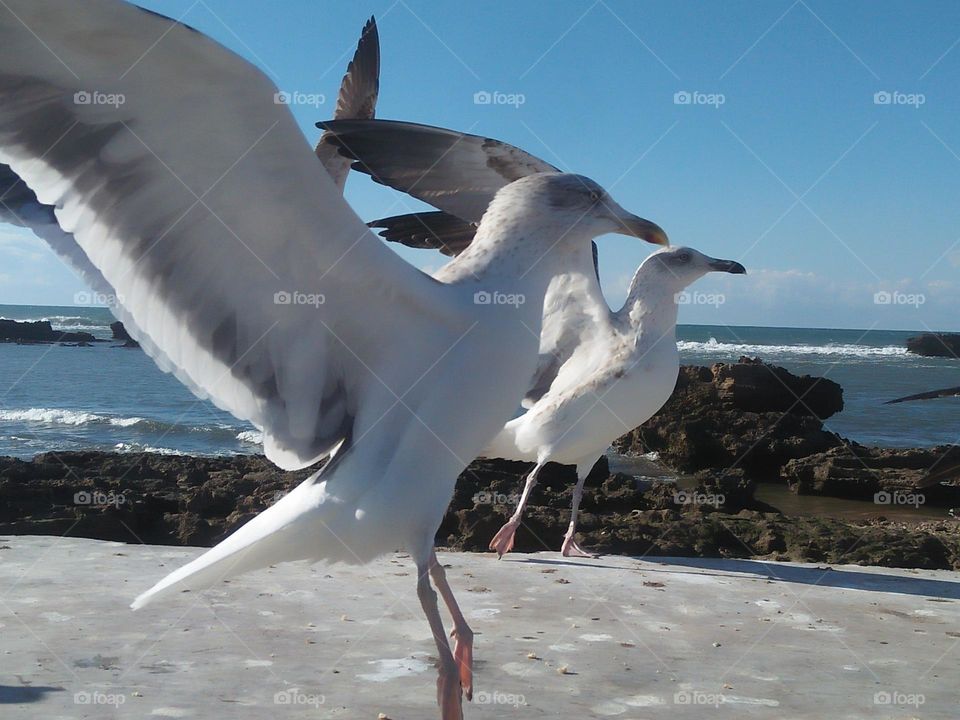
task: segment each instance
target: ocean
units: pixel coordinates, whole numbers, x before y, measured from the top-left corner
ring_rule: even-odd
[[[217,455],[260,452],[260,433],[206,401],[198,400],[174,378],[161,372],[141,351],[115,347],[116,343],[103,343],[87,348],[0,343],[0,454],[26,458],[44,451],[90,449]],[[898,447],[956,444],[960,439],[960,398],[885,406],[882,402],[907,394],[960,384],[960,360],[920,357],[908,354],[903,345],[912,332],[680,325],[678,339],[683,364],[706,364],[737,360],[741,355],[756,356],[796,373],[828,377],[844,386],[845,410],[826,421],[827,428],[862,444]],[[90,332],[99,338],[110,338],[111,314],[105,308],[0,305],[0,317],[19,320],[49,319],[56,329]]]

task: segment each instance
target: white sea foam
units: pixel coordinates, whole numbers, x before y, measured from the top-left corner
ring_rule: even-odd
[[[122,427],[128,427],[147,421],[140,417],[112,417],[84,411],[50,408],[31,408],[18,410],[0,410],[0,421],[38,423],[77,426],[92,424],[107,424]]]
[[[773,345],[718,342],[714,337],[707,342],[691,341],[678,341],[678,349],[682,352],[713,354],[741,354],[765,356],[804,355],[859,357],[901,357],[910,355],[905,347],[895,346],[883,346],[879,347],[850,344],[805,345]]]
[[[241,442],[259,445],[263,443],[263,436],[262,432],[254,430],[246,430],[237,434],[236,439]]]
[[[151,445],[136,443],[125,443],[121,442],[116,444],[114,448],[117,452],[128,453],[137,453],[144,452],[175,456],[186,455],[187,453],[177,450],[168,448],[151,446]]]

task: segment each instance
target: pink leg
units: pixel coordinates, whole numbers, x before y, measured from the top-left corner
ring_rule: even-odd
[[[515,532],[520,523],[523,511],[528,500],[530,493],[536,484],[538,473],[546,462],[538,462],[526,479],[525,486],[516,510],[509,520],[496,534],[489,544],[489,548],[496,551],[501,558],[513,548]]]
[[[437,596],[430,584],[429,574],[430,570],[430,562],[424,565],[418,564],[418,576],[417,593],[433,634],[438,652],[439,662],[437,685],[437,700],[441,710],[441,720],[463,720],[462,709],[462,692],[459,672],[448,642],[437,602]]]
[[[578,480],[573,493],[571,520],[564,538],[561,551],[563,556],[570,557],[577,557],[594,558],[598,556],[582,549],[574,539],[576,528],[577,515],[586,477],[589,472],[589,468],[581,474],[578,466]]]
[[[432,579],[453,618],[454,628],[450,635],[455,640],[453,656],[459,670],[460,682],[468,700],[472,700],[473,631],[467,623],[447,581],[445,571],[434,553],[430,557],[430,571]]]

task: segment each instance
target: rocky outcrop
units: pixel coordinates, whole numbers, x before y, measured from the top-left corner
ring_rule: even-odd
[[[923,333],[917,336],[909,338],[906,342],[907,351],[924,356],[949,357],[960,357],[960,334],[936,333]]]
[[[783,469],[782,476],[793,491],[799,494],[820,495],[861,500],[871,500],[880,505],[922,504],[949,507],[960,507],[960,471],[960,446],[944,446],[933,448],[896,449],[867,447],[856,444],[848,445],[788,462]]]
[[[5,319],[0,319],[0,342],[35,343],[48,343],[59,342],[83,346],[98,340],[92,334],[85,332],[66,332],[53,329],[50,322],[45,320],[37,321],[20,321]]]
[[[140,347],[139,343],[130,336],[126,330],[122,322],[116,321],[110,324],[113,339],[124,343],[119,347],[130,348],[138,348]]]
[[[45,534],[176,545],[212,545],[272,503],[315,469],[283,473],[261,456],[217,458],[90,452],[37,455],[31,462],[0,457],[0,534]],[[602,460],[588,478],[582,506],[580,539],[585,548],[610,553],[720,557],[756,557],[817,562],[875,564],[891,566],[960,569],[960,534],[956,523],[948,520],[910,524],[873,519],[855,524],[828,518],[787,517],[752,501],[752,483],[743,473],[702,473],[694,489],[681,492],[674,484],[657,481],[640,488],[632,476],[610,473]],[[486,551],[488,541],[513,510],[529,464],[482,460],[473,463],[460,477],[453,500],[437,534],[437,543],[454,549]],[[557,549],[567,525],[573,470],[553,465],[545,467],[516,540],[517,551]]]
[[[643,425],[617,440],[613,446],[618,452],[638,454],[655,451],[665,463],[680,471],[689,473],[714,468],[739,468],[750,478],[766,481],[778,480],[782,466],[791,460],[822,452],[841,445],[841,438],[823,429],[822,421],[843,408],[842,387],[827,378],[794,375],[783,369],[756,359],[742,358],[736,363],[681,367],[674,393],[661,410]]]

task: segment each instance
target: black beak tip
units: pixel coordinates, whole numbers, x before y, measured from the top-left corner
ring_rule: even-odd
[[[733,274],[747,274],[746,268],[742,264],[738,262],[732,262],[727,272]]]

